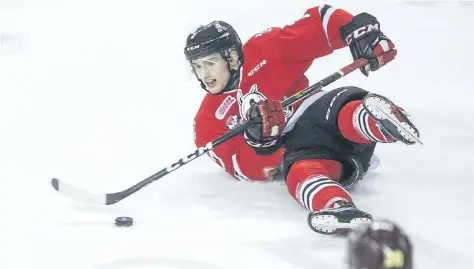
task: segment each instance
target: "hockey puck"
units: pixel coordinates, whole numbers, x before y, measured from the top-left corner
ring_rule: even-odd
[[[117,217],[115,220],[115,225],[119,227],[129,227],[133,225],[133,219],[130,217]]]

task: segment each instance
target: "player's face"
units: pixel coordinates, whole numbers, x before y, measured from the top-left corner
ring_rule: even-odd
[[[230,73],[228,67],[228,63],[222,57],[219,53],[215,53],[208,56],[192,61],[191,63],[194,70],[199,79],[203,82],[207,90],[211,93],[216,94],[222,91],[230,78]]]

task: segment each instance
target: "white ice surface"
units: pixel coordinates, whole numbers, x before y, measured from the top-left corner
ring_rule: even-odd
[[[80,204],[56,193],[50,186],[51,177],[56,177],[76,186],[100,193],[122,190],[195,150],[192,139],[192,120],[204,93],[187,68],[182,52],[186,34],[198,25],[216,19],[225,20],[234,25],[245,41],[252,34],[273,25],[282,26],[300,17],[307,8],[324,3],[310,0],[181,1],[125,0],[1,0],[0,5],[0,212],[0,269],[55,268],[82,269],[167,268],[268,268],[277,269],[344,268],[345,239],[316,235],[306,225],[306,212],[288,194],[284,186],[277,184],[250,184],[233,181],[206,157],[199,158],[118,204],[107,206]],[[474,90],[473,86],[474,2],[326,1],[355,13],[366,11],[378,17],[385,33],[394,40],[399,50],[397,60],[367,78],[357,72],[337,82],[332,86],[357,85],[387,96],[407,110],[420,130],[424,146],[380,145],[377,150],[382,165],[352,192],[357,206],[377,216],[395,220],[411,234],[414,245],[416,269],[474,268],[474,156]],[[313,83],[351,61],[349,50],[341,50],[317,62],[307,73]],[[114,228],[114,217],[132,216],[137,223],[131,229]]]

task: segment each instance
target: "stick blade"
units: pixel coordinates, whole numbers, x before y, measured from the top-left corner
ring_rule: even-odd
[[[107,205],[107,194],[98,194],[94,193],[78,188],[59,180],[60,179],[53,178],[51,181],[53,188],[60,193],[75,200],[86,203],[94,204],[99,205]]]

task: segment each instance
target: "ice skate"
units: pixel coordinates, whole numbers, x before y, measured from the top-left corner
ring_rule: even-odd
[[[327,235],[336,234],[346,234],[363,224],[372,222],[372,217],[371,215],[356,208],[354,204],[344,201],[337,201],[334,208],[328,208],[315,212],[311,212],[308,217],[308,224],[312,230],[318,233]]]
[[[415,126],[401,110],[387,98],[377,94],[369,93],[363,100],[363,105],[369,114],[379,125],[384,135],[387,135],[398,141],[400,141],[408,145],[411,145],[416,143],[423,144],[419,137],[419,132]]]

